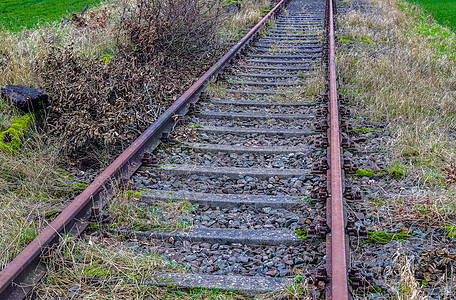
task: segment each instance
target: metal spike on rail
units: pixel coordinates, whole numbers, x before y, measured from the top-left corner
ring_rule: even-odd
[[[362,202],[363,200],[363,198],[361,193],[359,190],[355,191],[353,189],[351,186],[345,186],[344,193],[344,197],[349,201],[358,202]]]

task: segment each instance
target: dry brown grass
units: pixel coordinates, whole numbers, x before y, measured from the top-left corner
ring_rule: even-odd
[[[229,39],[237,39],[242,36],[242,32],[249,29],[254,25],[259,22],[264,15],[264,11],[270,9],[271,1],[267,0],[247,0],[243,2],[243,6],[240,10],[233,14],[228,16],[226,20],[225,25],[222,31],[222,36]]]
[[[420,285],[416,280],[414,276],[415,272],[415,269],[413,265],[413,259],[402,253],[398,250],[391,262],[391,265],[387,267],[384,273],[385,283],[386,281],[388,285],[388,289],[390,293],[395,299],[400,300],[417,300],[426,299]],[[400,280],[393,279],[391,278],[397,278]]]
[[[325,67],[322,65],[317,68],[317,69],[306,74],[304,83],[302,87],[301,95],[306,101],[311,102],[315,101],[317,97],[323,96],[326,91],[325,81],[326,83],[326,74]]]

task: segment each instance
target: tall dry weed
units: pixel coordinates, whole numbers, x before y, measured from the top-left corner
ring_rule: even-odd
[[[423,295],[420,284],[416,281],[414,274],[415,274],[415,268],[413,264],[414,258],[401,253],[399,249],[394,256],[391,262],[390,266],[387,267],[384,273],[385,279],[389,286],[389,292],[393,295],[394,299],[403,300],[423,300],[429,298]],[[398,281],[392,281],[391,278],[398,278]]]
[[[270,9],[271,5],[271,1],[265,0],[246,0],[242,2],[242,9],[228,17],[226,20],[223,30],[223,36],[230,38],[234,38],[238,37],[242,30],[248,29],[260,21],[262,17],[264,12]]]
[[[51,140],[33,130],[18,152],[12,153],[0,151],[0,205],[2,213],[0,215],[0,269],[4,268],[39,232],[50,220],[64,204],[74,192],[73,181],[68,174],[59,169],[61,151],[58,142]]]

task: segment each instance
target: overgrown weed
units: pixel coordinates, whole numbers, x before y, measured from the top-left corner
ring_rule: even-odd
[[[108,209],[109,216],[113,219],[113,223],[116,228],[142,231],[159,230],[173,231],[180,230],[190,230],[192,225],[187,216],[194,208],[189,202],[184,200],[180,201],[162,201],[154,203],[147,203],[141,200],[142,195],[140,192],[128,191],[123,191],[118,193],[110,202]]]
[[[415,268],[414,264],[413,259],[398,250],[394,256],[390,265],[386,269],[384,273],[385,282],[387,282],[389,292],[394,295],[394,299],[403,300],[413,300],[426,299],[420,285],[417,281],[415,277]],[[399,278],[399,281],[391,280],[391,278]]]
[[[39,134],[36,129],[31,129],[26,138],[22,143],[21,148],[13,153],[0,150],[0,205],[2,212],[0,216],[0,246],[1,250],[0,261],[0,268],[4,268],[14,256],[18,254],[39,232],[50,220],[45,216],[49,211],[57,209],[67,201],[71,195],[76,195],[73,186],[74,178],[65,172],[61,172],[59,168],[61,161],[61,151],[59,142]]]
[[[259,22],[264,15],[265,12],[271,8],[271,2],[268,0],[246,0],[242,2],[242,9],[226,19],[225,24],[222,31],[221,36],[229,40],[235,40],[240,38],[245,30],[250,29],[254,25]]]
[[[67,237],[53,249],[45,260],[47,264],[48,274],[41,284],[35,289],[34,299],[47,299],[57,297],[64,297],[84,299],[109,299],[115,294],[118,299],[144,299],[151,296],[158,300],[164,293],[153,285],[155,275],[161,271],[174,271],[178,270],[175,266],[167,264],[159,257],[152,252],[148,253],[141,253],[124,246],[113,237],[85,236],[84,239],[75,239]]]

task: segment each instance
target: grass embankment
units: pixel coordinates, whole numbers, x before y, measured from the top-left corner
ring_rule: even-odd
[[[380,13],[376,15],[368,12],[350,11],[343,21],[344,35],[341,40],[343,44],[351,43],[357,46],[351,51],[346,49],[339,54],[339,73],[343,79],[341,92],[348,96],[352,96],[356,105],[362,106],[374,119],[387,121],[394,135],[393,146],[394,164],[402,169],[406,176],[412,177],[439,190],[439,196],[433,203],[435,210],[450,218],[456,205],[452,198],[455,192],[454,183],[451,179],[451,168],[444,170],[447,166],[455,163],[456,157],[453,133],[456,126],[456,96],[454,92],[456,81],[455,55],[456,35],[448,29],[436,23],[417,7],[401,1],[387,0],[370,0]]]
[[[35,124],[28,124],[27,128],[20,132],[20,148],[16,147],[16,143],[3,147],[0,151],[0,246],[2,250],[0,258],[0,269],[4,268],[58,213],[71,198],[84,189],[86,185],[75,182],[77,173],[61,170],[62,165],[66,162],[63,158],[66,151],[62,147],[63,138],[49,136],[36,128]],[[41,88],[44,74],[39,71],[43,61],[49,51],[49,41],[58,41],[62,47],[75,42],[75,49],[89,53],[112,42],[113,37],[106,29],[106,40],[103,40],[102,33],[92,31],[90,37],[81,37],[73,24],[65,24],[55,23],[45,27],[14,33],[7,30],[0,32],[0,87],[10,84],[21,84],[36,88]],[[16,123],[24,118],[22,113],[18,111],[6,101],[0,98],[0,132],[6,132],[16,128]],[[12,139],[3,135],[2,143]]]
[[[74,196],[83,189],[84,185],[75,183],[73,176],[59,168],[61,150],[59,142],[48,138],[37,132],[36,128],[32,127],[20,131],[25,136],[14,136],[14,139],[22,140],[20,149],[16,149],[16,143],[12,143],[14,147],[5,146],[0,148],[0,269],[4,268],[25,246],[33,240],[38,233],[56,214],[68,197]],[[0,103],[2,109],[0,113],[0,131],[9,132],[17,127],[16,122],[20,120],[19,113],[4,103]]]
[[[411,3],[419,5],[432,15],[433,18],[442,25],[447,26],[456,32],[456,2],[453,0],[407,0]]]
[[[366,114],[359,115],[378,121],[384,121],[391,134],[391,144],[384,145],[392,156],[392,165],[404,172],[406,185],[415,185],[421,189],[417,194],[409,195],[406,211],[412,223],[421,226],[431,225],[441,227],[454,225],[456,218],[455,212],[456,204],[454,198],[456,194],[454,165],[456,161],[455,131],[456,127],[456,96],[454,88],[456,84],[456,58],[455,54],[456,34],[438,23],[417,6],[401,0],[366,0],[371,8],[350,10],[341,21],[341,44],[338,59],[341,93],[351,98],[353,104]],[[420,284],[415,277],[413,262],[409,257],[398,253],[393,268],[400,278],[399,282],[388,282],[397,299],[417,299],[423,296]],[[387,202],[393,213],[397,207],[404,206],[404,196],[398,193],[391,195]],[[448,280],[448,284],[452,286],[451,277],[442,277],[443,281]]]
[[[43,24],[47,22],[52,22],[58,20],[64,16],[68,18],[71,13],[78,13],[83,9],[86,4],[90,6],[98,4],[102,1],[98,0],[39,0],[4,0],[0,2],[0,28],[4,28],[16,31],[24,28],[24,27],[29,29],[37,25]]]
[[[20,84],[46,90],[51,95],[51,104],[46,115],[46,134],[32,126],[22,138],[21,147],[14,151],[0,151],[0,269],[4,268],[58,213],[74,196],[87,186],[76,181],[83,173],[78,168],[85,164],[85,169],[103,166],[108,161],[101,156],[114,144],[126,143],[137,136],[187,87],[207,68],[213,59],[224,49],[245,30],[255,23],[270,6],[268,1],[244,0],[240,12],[225,15],[223,7],[214,6],[215,12],[204,8],[210,1],[184,1],[186,5],[194,5],[186,18],[177,18],[173,15],[180,12],[183,4],[173,0],[150,3],[141,1],[144,15],[139,16],[129,1],[112,1],[86,13],[86,17],[66,24],[57,22],[31,30],[12,32],[5,30],[0,33],[0,87],[9,84]],[[79,298],[111,298],[114,291],[124,295],[128,299],[141,299],[148,295],[161,299],[186,299],[178,292],[158,291],[147,286],[145,279],[163,268],[175,268],[163,264],[160,258],[146,254],[135,257],[133,250],[122,248],[117,238],[104,231],[105,237],[89,237],[78,240],[66,237],[53,256],[58,261],[49,260],[50,275],[37,290],[37,298],[74,297],[72,287],[79,286],[76,292]],[[187,203],[157,205],[145,208],[121,193],[107,209],[114,226],[124,226],[132,229],[145,228],[182,228],[181,216],[189,209]],[[0,99],[0,130],[5,131],[23,115],[6,102]],[[84,164],[79,160],[70,168],[67,161],[69,151],[74,154],[81,151],[91,158]],[[229,293],[220,296],[220,292],[196,291],[206,298],[231,297]],[[141,21],[151,16],[164,17],[147,23]],[[121,127],[128,131],[120,134],[110,129]],[[100,288],[99,283],[105,283],[107,288]],[[71,171],[59,169],[66,165]]]

